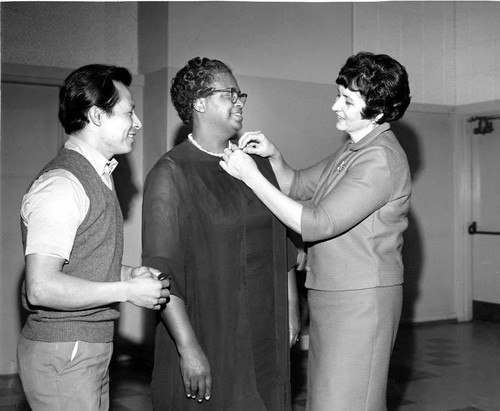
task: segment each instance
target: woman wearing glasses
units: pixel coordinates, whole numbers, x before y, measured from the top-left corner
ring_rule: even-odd
[[[307,410],[312,411],[380,411],[386,409],[386,390],[389,362],[401,314],[403,273],[402,257],[403,233],[406,228],[411,186],[409,169],[406,156],[388,124],[402,117],[410,101],[408,78],[405,68],[389,56],[359,53],[347,59],[337,78],[338,93],[332,109],[336,115],[336,128],[348,134],[349,138],[336,152],[317,164],[297,172],[287,165],[277,148],[259,133],[244,135],[237,146],[226,149],[222,167],[246,183],[282,222],[302,235],[308,249],[307,278],[310,323],[307,389]],[[251,159],[244,151],[269,157],[283,193],[266,183]],[[301,204],[295,200],[309,201]]]
[[[286,237],[286,227],[274,217],[245,184],[224,172],[219,165],[224,149],[242,128],[243,110],[247,95],[242,93],[230,69],[222,62],[205,58],[194,58],[172,78],[171,98],[181,120],[193,128],[189,138],[165,154],[152,169],[146,180],[143,207],[143,261],[171,276],[171,295],[157,327],[152,385],[152,397],[155,410],[276,411],[291,409],[289,374],[289,348],[296,340],[299,329],[297,292],[293,267],[296,260],[294,247],[289,247]],[[255,156],[256,163],[263,176],[276,187],[277,182],[268,160]],[[291,311],[289,324],[288,305]]]

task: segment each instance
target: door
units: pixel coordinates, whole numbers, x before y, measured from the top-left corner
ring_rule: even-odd
[[[491,119],[487,121],[474,121],[470,129],[471,135],[472,163],[472,217],[476,225],[476,231],[483,232],[472,235],[472,294],[474,302],[491,303],[500,304],[500,234],[500,228],[500,119]]]

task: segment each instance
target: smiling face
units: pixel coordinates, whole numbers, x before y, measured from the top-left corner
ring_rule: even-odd
[[[332,107],[332,111],[336,112],[337,118],[336,129],[347,132],[353,141],[356,142],[360,140],[377,126],[372,123],[371,119],[366,119],[362,117],[362,112],[366,105],[365,101],[359,92],[350,90],[341,85],[338,85],[338,92],[335,103]]]
[[[118,154],[125,154],[131,152],[136,133],[143,125],[135,113],[135,105],[130,91],[123,83],[113,81],[119,94],[119,100],[113,108],[111,113],[103,113],[101,117],[100,132],[100,140],[98,150],[108,159]]]
[[[206,121],[210,122],[212,128],[216,128],[223,134],[227,134],[231,137],[243,128],[243,103],[239,99],[234,105],[231,101],[231,93],[229,90],[226,92],[216,92],[206,97],[205,116]],[[211,86],[215,89],[228,89],[232,87],[239,91],[240,89],[237,82],[233,76],[223,72]]]

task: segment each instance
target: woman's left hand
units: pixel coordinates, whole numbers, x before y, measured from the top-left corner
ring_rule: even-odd
[[[223,160],[219,162],[220,166],[228,173],[232,176],[246,182],[251,175],[256,172],[258,173],[258,169],[256,163],[250,156],[246,154],[236,145],[231,143],[229,147],[224,150]]]

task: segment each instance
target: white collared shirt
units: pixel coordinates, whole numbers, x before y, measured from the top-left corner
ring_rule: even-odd
[[[24,195],[21,207],[21,217],[24,224],[29,227],[25,255],[34,253],[59,257],[68,261],[72,250],[77,229],[84,219],[89,209],[89,199],[83,187],[77,178],[67,170],[55,169],[45,173],[34,182],[28,193]],[[111,173],[118,163],[115,159],[108,160],[92,147],[77,137],[70,136],[63,147],[79,152],[91,163],[103,181],[109,188],[113,189]]]

